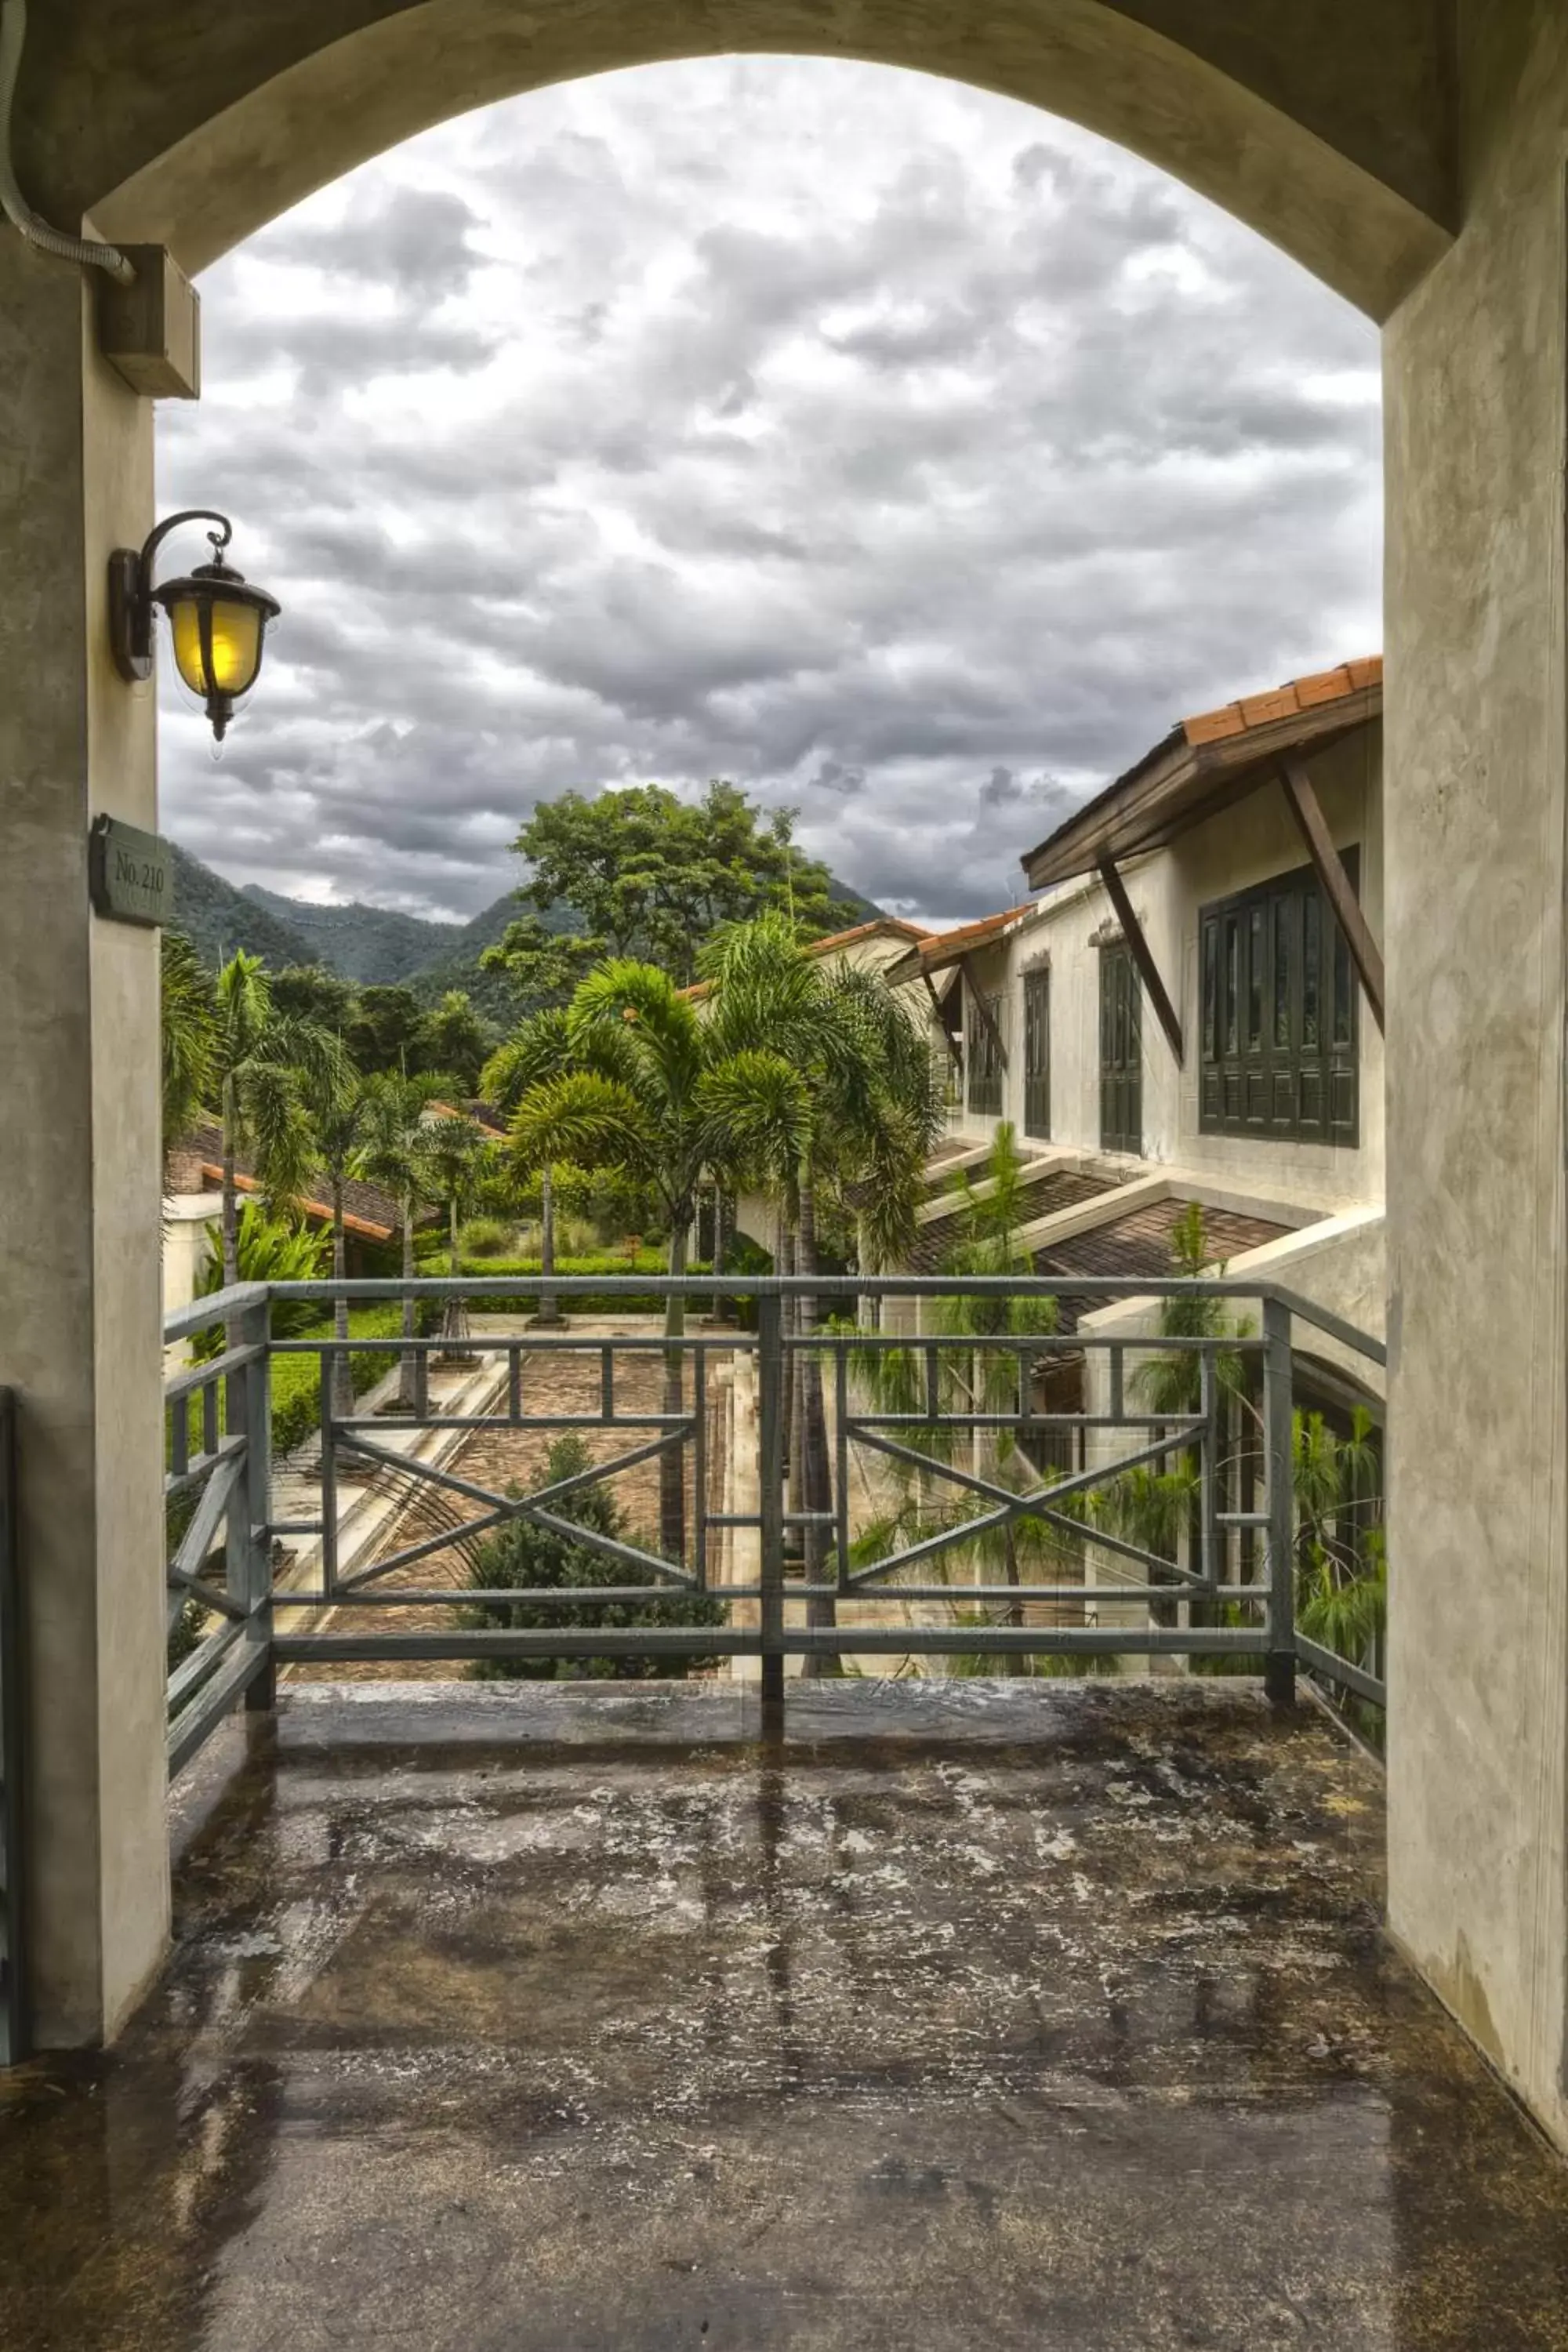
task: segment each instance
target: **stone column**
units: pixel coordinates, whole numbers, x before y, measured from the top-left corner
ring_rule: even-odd
[[[126,688],[111,667],[105,631],[105,561],[114,542],[141,543],[152,513],[152,414],[97,357],[85,274],[34,255],[6,228],[0,231],[0,1027],[5,1076],[0,1111],[0,1380],[17,1388],[28,1770],[24,1863],[30,1897],[29,1978],[37,2038],[45,2045],[89,2044],[112,2035],[156,1969],[167,1937],[160,1404],[157,934],[92,916],[86,885],[89,823],[100,809],[149,827],[156,824],[153,689]]]
[[[1391,1519],[1390,1915],[1394,1933],[1453,2011],[1554,2135],[1568,2145],[1563,2069],[1568,1995],[1568,1538],[1563,1518],[1568,1410],[1564,1374],[1564,838],[1568,803],[1564,730],[1565,143],[1568,140],[1568,17],[1524,0],[1458,11],[1465,226],[1457,246],[1406,302],[1387,331],[1387,860]]]

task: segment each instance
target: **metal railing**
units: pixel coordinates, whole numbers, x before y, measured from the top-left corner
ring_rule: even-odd
[[[242,1285],[171,1315],[165,1339],[222,1347],[166,1383],[171,1769],[179,1768],[237,1700],[269,1706],[279,1667],[457,1661],[548,1673],[558,1661],[759,1661],[763,1708],[782,1706],[785,1660],[1103,1661],[1166,1654],[1255,1665],[1276,1699],[1292,1696],[1298,1663],[1358,1698],[1382,1704],[1378,1676],[1301,1637],[1294,1622],[1293,1329],[1300,1323],[1367,1365],[1384,1361],[1380,1343],[1287,1290],[1236,1281],[1069,1279],[1074,1302],[1194,1299],[1232,1303],[1196,1336],[1159,1329],[1007,1329],[1012,1301],[1052,1297],[1049,1279],[933,1277],[701,1277],[676,1285],[689,1311],[731,1304],[754,1328],[529,1328],[521,1318],[546,1291],[561,1308],[668,1301],[670,1282],[640,1277]],[[273,1332],[277,1309],[413,1299],[426,1322],[453,1297],[494,1301],[515,1291],[518,1312],[467,1337]],[[269,1455],[274,1367],[301,1354],[317,1360],[319,1451],[304,1508],[281,1503]],[[613,1584],[485,1584],[488,1540],[517,1522],[625,1573]],[[1226,1434],[1243,1390],[1263,1461],[1261,1508],[1228,1508]],[[337,1407],[333,1368],[345,1350],[405,1367],[404,1397]],[[591,1524],[583,1496],[657,1469],[658,1496],[641,1495],[642,1526]],[[1161,1543],[1132,1504],[1178,1466],[1175,1536]],[[541,1472],[540,1447],[571,1432],[600,1454],[562,1476]],[[1144,1365],[1178,1357],[1194,1365],[1152,1401]],[[409,1496],[421,1490],[442,1505],[435,1523],[409,1526]],[[462,1580],[429,1583],[422,1568],[457,1550]],[[1064,1359],[1079,1378],[1077,1407],[1058,1410]],[[1025,1576],[1016,1557],[1024,1537],[1042,1574]],[[901,1510],[874,1509],[879,1477]],[[487,1445],[501,1470],[469,1459]]]

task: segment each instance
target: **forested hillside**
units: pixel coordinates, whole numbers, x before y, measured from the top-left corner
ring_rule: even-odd
[[[356,902],[327,906],[294,899],[253,884],[238,887],[174,845],[175,924],[193,940],[204,961],[216,966],[239,948],[261,956],[272,970],[315,962],[358,985],[404,985],[427,1005],[453,988],[464,990],[492,1017],[500,1017],[507,1005],[506,982],[478,968],[482,950],[500,940],[522,909],[515,894],[503,894],[467,923],[426,919]],[[581,929],[581,919],[570,906],[556,903],[538,918],[546,931],[565,936]],[[831,894],[861,919],[880,912],[871,900],[834,878]]]

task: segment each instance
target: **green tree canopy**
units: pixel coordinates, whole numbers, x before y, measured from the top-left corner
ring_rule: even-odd
[[[700,948],[718,930],[773,908],[789,911],[802,939],[821,936],[855,919],[855,907],[834,899],[829,871],[793,845],[794,812],[762,813],[731,782],[713,781],[695,803],[658,784],[567,795],[540,804],[513,845],[533,869],[519,897],[542,911],[563,902],[578,910],[586,928],[620,957],[633,955],[657,962],[683,985],[694,978]]]
[[[439,1090],[434,1079],[381,1072],[365,1085],[363,1137],[351,1166],[353,1173],[381,1186],[398,1201],[402,1250],[402,1272],[406,1283],[415,1276],[414,1224],[420,1206],[434,1196],[435,1182],[427,1143],[431,1106]],[[404,1411],[411,1408],[415,1398],[415,1367],[412,1353],[401,1359],[399,1402]],[[403,1299],[403,1335],[412,1340],[416,1330],[416,1304],[411,1291]]]
[[[338,973],[318,964],[289,966],[269,975],[273,1006],[285,1017],[310,1022],[339,1035],[346,1034],[356,1014],[356,995],[353,984]]]
[[[479,961],[481,971],[504,974],[511,985],[520,1012],[564,1003],[593,964],[603,957],[606,944],[599,938],[551,931],[537,914],[528,914],[510,922],[500,939],[483,950]]]
[[[259,960],[240,950],[218,972],[215,984],[211,1081],[222,1129],[223,1261],[227,1283],[237,1279],[237,1155],[248,1153],[271,1212],[288,1211],[298,1198],[312,1166],[314,1141],[305,1099],[308,1088],[321,1098],[348,1083],[348,1067],[339,1039],[310,1021],[287,1018],[275,1007],[268,976]]]
[[[457,1078],[465,1097],[473,1094],[481,1070],[496,1043],[496,1032],[478,1013],[468,993],[453,988],[418,1022],[408,1065],[416,1071]]]
[[[344,1041],[358,1069],[367,1075],[396,1071],[416,1066],[417,1039],[424,1011],[412,990],[402,986],[370,985],[360,989],[352,1023]]]

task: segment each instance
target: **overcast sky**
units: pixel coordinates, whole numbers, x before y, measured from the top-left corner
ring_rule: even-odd
[[[259,685],[220,753],[163,660],[163,828],[227,875],[294,893],[468,916],[519,878],[509,845],[535,802],[571,788],[731,775],[767,803],[796,805],[804,845],[889,908],[942,922],[974,916],[1021,896],[1018,855],[1186,713],[1379,646],[1378,361],[1374,330],[1279,254],[1159,173],[1076,128],[1009,101],[919,76],[817,60],[716,60],[618,74],[523,98],[439,128],[321,193],[205,276],[203,400],[160,408],[160,508],[215,503],[235,517],[234,559],[284,603]],[[163,558],[199,559],[194,531]]]

